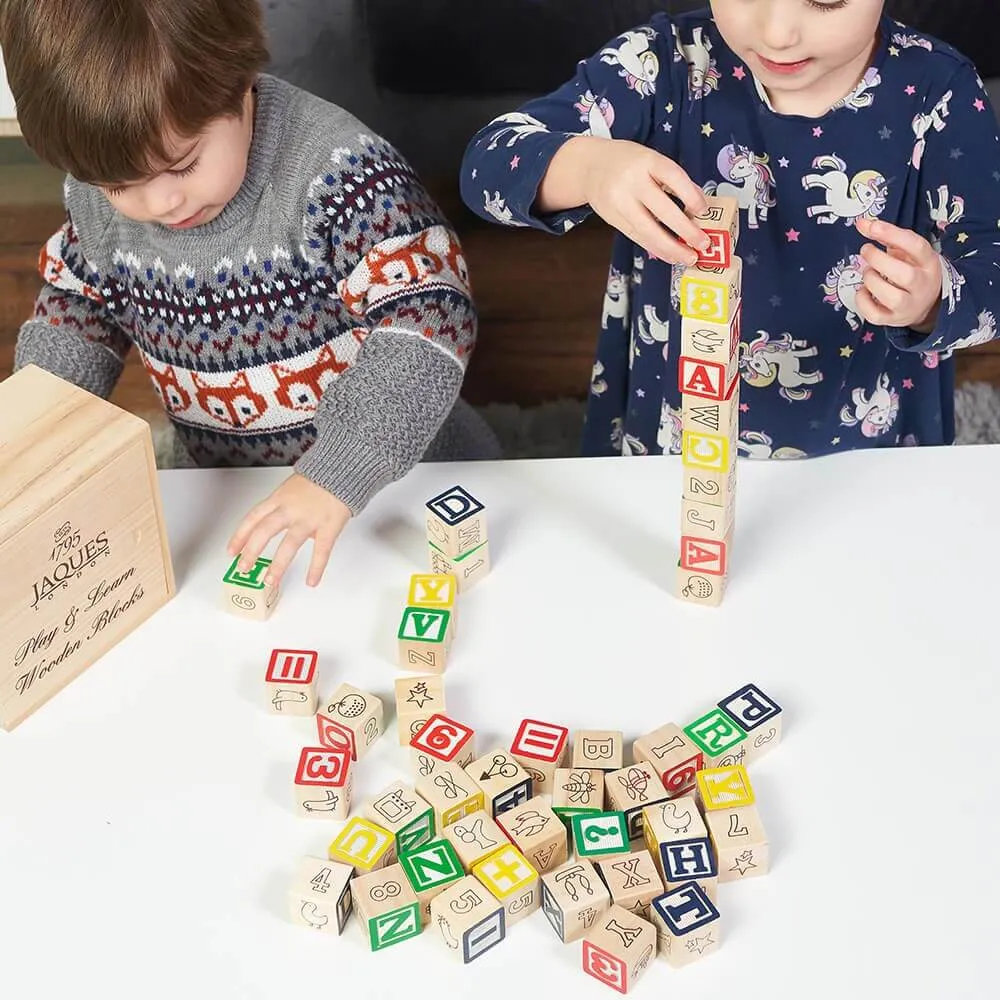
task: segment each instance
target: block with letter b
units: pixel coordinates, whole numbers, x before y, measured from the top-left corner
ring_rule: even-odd
[[[624,740],[622,731],[586,730],[578,730],[573,733],[572,766],[576,768],[596,768],[606,771],[617,771],[623,766],[624,756]]]
[[[328,847],[328,857],[332,860],[352,866],[357,873],[367,873],[392,865],[396,860],[395,839],[392,833],[366,819],[356,816],[350,818]]]
[[[531,777],[510,754],[501,749],[496,749],[471,762],[465,769],[484,792],[486,809],[494,818],[506,811],[527,802],[533,795]]]
[[[631,991],[656,955],[657,941],[656,927],[650,922],[619,905],[614,904],[603,912],[593,926],[584,936],[582,946],[582,964],[584,972],[620,993],[624,994]]]
[[[506,916],[504,906],[483,883],[473,876],[468,875],[455,882],[433,898],[430,904],[430,920],[440,933],[450,954],[468,964],[506,938]]]
[[[557,868],[541,875],[542,909],[550,924],[563,943],[570,943],[580,938],[593,927],[598,917],[611,906],[611,894],[591,862],[585,859],[574,859],[565,862]]]
[[[281,715],[310,716],[315,714],[317,705],[317,665],[318,657],[316,651],[282,649],[273,649],[265,677],[265,688],[271,712]]]
[[[678,797],[695,789],[697,771],[703,767],[703,752],[676,724],[669,723],[636,739],[633,744],[633,756],[635,760],[649,762],[655,769],[669,797]]]
[[[345,819],[349,816],[354,777],[353,765],[350,753],[346,748],[306,747],[301,750],[294,781],[299,815],[324,819]]]
[[[503,905],[505,912],[505,921],[508,928],[540,908],[541,902],[539,873],[514,845],[506,845],[473,866],[472,874],[483,883]]]
[[[731,197],[706,195],[708,206],[705,212],[693,217],[693,221],[711,238],[711,246],[706,250],[697,250],[698,256],[696,266],[703,269],[724,269],[730,267],[735,254],[740,231],[739,205],[737,199]]]
[[[403,612],[397,635],[398,643],[398,664],[402,669],[428,671],[440,674],[445,669],[447,655],[451,644],[450,611],[441,609],[406,607]]]
[[[457,582],[456,586],[459,593],[467,592],[477,582],[487,575],[491,567],[488,541],[456,557],[450,557],[430,541],[428,548],[431,572],[435,574],[446,574],[454,576]]]
[[[680,313],[683,318],[719,325],[728,325],[732,321],[741,298],[742,272],[742,259],[734,254],[730,266],[720,269],[705,270],[697,266],[673,265],[682,268],[679,286],[680,294]]]
[[[552,794],[555,772],[564,765],[568,753],[569,741],[569,731],[566,727],[533,719],[523,719],[510,748],[511,755],[532,776],[532,794]]]
[[[413,787],[397,780],[366,802],[361,812],[361,817],[371,821],[394,836],[396,856],[415,850],[432,839],[435,832],[434,810],[416,791]]]
[[[289,890],[289,910],[292,921],[315,930],[338,935],[342,933],[352,910],[351,879],[354,873],[352,867],[326,859],[308,856],[300,860],[295,880]]]
[[[748,805],[715,810],[706,812],[705,819],[717,856],[720,882],[729,882],[765,875],[769,869],[769,841],[756,805]]]
[[[411,740],[433,715],[443,713],[446,709],[446,702],[443,678],[439,675],[431,674],[411,675],[398,678],[394,681],[397,724],[400,746],[409,746]]]
[[[742,762],[747,765],[781,742],[783,709],[755,684],[747,684],[721,700],[717,705],[746,732],[746,754]]]
[[[447,557],[454,559],[481,546],[488,541],[487,535],[485,506],[461,486],[456,485],[432,498],[426,505],[426,525],[428,541]]]
[[[650,915],[656,930],[660,954],[672,966],[682,968],[717,950],[720,944],[720,912],[703,889],[693,882],[688,882],[654,899],[650,905]]]
[[[383,730],[384,712],[382,702],[377,696],[343,682],[324,704],[323,711],[316,716],[319,741],[321,745],[334,748],[346,746],[355,761],[362,759]]]
[[[366,932],[371,951],[377,951],[417,936],[421,933],[422,925],[419,914],[419,904],[399,864],[393,864],[385,868],[356,876],[351,883],[353,907]]]

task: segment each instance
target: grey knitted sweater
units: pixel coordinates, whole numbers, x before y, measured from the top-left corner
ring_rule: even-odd
[[[245,181],[232,202],[210,223],[185,232],[132,221],[116,212],[100,190],[68,178],[65,187],[67,221],[40,255],[45,285],[17,341],[15,369],[32,362],[100,396],[109,397],[134,346],[187,450],[198,465],[291,465],[359,512],[379,489],[402,476],[421,459],[497,457],[496,441],[458,394],[478,329],[465,262],[456,236],[401,154],[345,111],[265,74],[258,79],[254,134]]]

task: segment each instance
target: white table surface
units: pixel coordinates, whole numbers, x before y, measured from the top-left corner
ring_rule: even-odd
[[[627,741],[670,720],[685,725],[736,687],[753,680],[785,707],[784,742],[751,769],[772,852],[771,874],[720,887],[724,946],[683,971],[657,960],[636,987],[638,995],[781,1000],[887,996],[935,1000],[996,997],[997,847],[998,605],[1000,446],[859,453],[803,462],[741,463],[731,588],[721,609],[692,608],[670,597],[678,549],[680,465],[672,458],[537,461],[455,466],[426,465],[384,492],[342,537],[323,585],[307,590],[301,555],[269,623],[244,622],[218,609],[226,540],[239,515],[283,479],[284,470],[165,472],[161,481],[179,589],[174,601],[12,734],[0,734],[0,989],[4,997],[200,998],[458,996],[534,998],[541,988],[585,998],[614,995],[580,971],[580,945],[561,946],[541,912],[513,927],[506,942],[466,968],[449,960],[435,931],[372,955],[355,920],[341,939],[291,924],[285,894],[299,855],[322,853],[341,824],[295,816],[291,781],[300,746],[312,742],[313,720],[279,718],[266,713],[262,680],[270,648],[281,645],[319,650],[322,695],[345,680],[392,700],[395,631],[410,573],[424,570],[423,502],[458,481],[487,503],[493,574],[461,598],[459,628],[446,680],[449,712],[477,728],[480,752],[509,740],[524,715],[578,727],[623,729]],[[355,802],[408,772],[393,722],[359,768]]]

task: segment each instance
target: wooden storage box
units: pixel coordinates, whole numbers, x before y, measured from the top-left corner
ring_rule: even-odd
[[[172,597],[175,587],[160,500],[151,436],[147,422],[32,365],[0,383],[0,728],[12,730]]]

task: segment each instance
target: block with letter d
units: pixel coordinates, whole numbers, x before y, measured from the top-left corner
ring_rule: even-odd
[[[706,195],[707,210],[692,219],[711,238],[711,245],[706,251],[698,250],[698,258],[696,266],[702,269],[724,269],[730,267],[735,254],[740,232],[739,206],[737,199],[730,197]]]
[[[712,324],[728,326],[733,319],[741,297],[742,273],[742,259],[734,255],[728,268],[709,271],[696,266],[682,267],[680,282],[680,314],[685,318]]]
[[[449,558],[456,559],[488,542],[485,506],[461,486],[456,485],[432,498],[426,505],[426,525],[428,541]]]
[[[419,904],[413,891],[410,887],[400,865],[393,864],[385,868],[360,875],[351,880],[351,890],[354,910],[365,929],[371,951],[377,951],[417,936],[421,933],[422,925],[419,914]]]
[[[397,634],[398,642],[399,666],[403,669],[440,673],[444,671],[451,642],[450,620],[451,614],[448,610],[416,607],[405,607]]]

